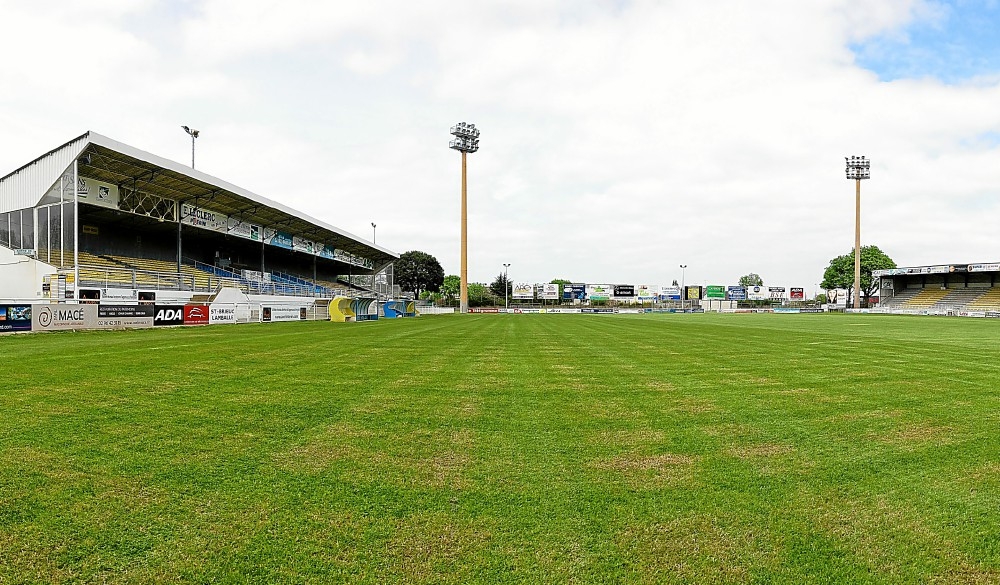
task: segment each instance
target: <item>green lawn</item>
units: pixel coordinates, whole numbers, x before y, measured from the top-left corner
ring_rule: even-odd
[[[1000,583],[1000,321],[911,317],[803,315],[483,315],[430,317],[356,324],[297,323],[115,332],[63,333],[0,337],[0,582],[533,583]]]

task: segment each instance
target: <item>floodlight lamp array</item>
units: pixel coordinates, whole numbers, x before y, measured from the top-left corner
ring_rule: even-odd
[[[449,147],[462,152],[471,153],[478,151],[480,131],[473,124],[461,122],[451,128],[450,133],[456,137],[449,142]]]
[[[870,179],[870,159],[866,159],[865,156],[853,156],[845,157],[846,165],[846,179],[857,180]]]

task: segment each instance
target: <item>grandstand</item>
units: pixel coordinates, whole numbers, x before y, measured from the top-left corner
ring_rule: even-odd
[[[874,271],[872,277],[880,279],[880,303],[878,308],[879,312],[922,314],[943,314],[977,316],[1000,316],[1000,263],[984,263],[980,264],[957,264],[905,267]]]
[[[0,178],[0,300],[9,303],[100,301],[131,296],[159,302],[187,303],[207,299],[227,288],[237,292],[250,304],[310,306],[337,296],[372,298],[376,303],[396,298],[391,268],[398,254],[345,231],[215,177],[89,131]]]

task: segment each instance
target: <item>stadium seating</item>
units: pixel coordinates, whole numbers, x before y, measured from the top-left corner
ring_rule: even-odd
[[[928,309],[932,307],[947,295],[949,291],[938,288],[921,288],[918,293],[908,300],[902,303],[901,307],[912,309]]]
[[[985,290],[983,294],[966,305],[966,309],[978,311],[981,310],[1000,310],[1000,287],[993,287]]]

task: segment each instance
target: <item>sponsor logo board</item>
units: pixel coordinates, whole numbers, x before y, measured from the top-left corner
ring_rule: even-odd
[[[261,320],[264,322],[279,322],[296,321],[305,320],[304,307],[294,306],[267,306],[261,308]]]
[[[100,290],[100,301],[102,304],[127,303],[138,302],[138,290],[132,289],[104,288]]]
[[[559,300],[559,284],[547,283],[540,286],[540,293],[539,295],[540,299],[549,300]]]
[[[641,300],[651,300],[656,298],[656,292],[659,288],[655,285],[645,285],[641,284],[636,286],[636,296]]]
[[[573,300],[583,301],[586,297],[586,284],[582,283],[572,283],[564,285],[563,290],[563,299],[572,301]]]
[[[196,305],[190,304],[184,306],[183,321],[185,325],[197,325],[208,324],[210,320],[209,311],[209,307],[206,305]]]
[[[769,298],[772,300],[782,300],[785,298],[785,294],[786,290],[785,287],[768,287]]]
[[[726,290],[724,286],[720,285],[707,285],[705,291],[705,299],[726,299]]]
[[[727,289],[727,298],[730,300],[747,300],[747,288],[742,286],[729,286]]]
[[[512,298],[517,299],[534,299],[534,285],[526,283],[515,283],[512,288]]]
[[[613,293],[614,297],[619,298],[631,298],[635,297],[635,285],[613,285]]]
[[[154,326],[159,326],[184,325],[184,305],[154,305],[154,318],[153,322]]]
[[[0,333],[5,333],[32,330],[32,305],[0,305]]]
[[[237,322],[236,305],[211,305],[209,308],[209,324],[233,324]]]
[[[793,287],[789,289],[789,300],[805,300],[805,295],[804,288],[798,287]]]
[[[587,297],[591,300],[609,300],[613,290],[611,286],[606,284],[588,284],[586,288]]]
[[[35,317],[32,330],[41,331],[92,329],[146,328],[153,326],[154,307],[147,305],[105,305],[83,304],[38,304],[34,306]]]
[[[755,285],[753,286],[747,287],[747,298],[750,300],[765,300],[769,299],[769,294],[768,289],[762,286]]]

